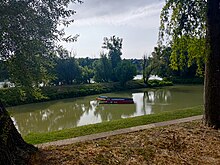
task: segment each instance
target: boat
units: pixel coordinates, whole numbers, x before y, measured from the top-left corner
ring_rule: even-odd
[[[132,98],[128,98],[114,97],[103,96],[99,96],[95,99],[98,100],[100,104],[133,104],[134,102]]]

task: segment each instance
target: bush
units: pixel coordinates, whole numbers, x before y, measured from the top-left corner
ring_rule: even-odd
[[[157,87],[168,86],[172,86],[173,84],[173,83],[169,81],[159,80],[149,80],[148,82],[148,86],[151,87]]]
[[[172,82],[175,84],[203,84],[204,82],[204,78],[199,77],[191,78],[186,78],[174,77],[176,78],[172,78]]]

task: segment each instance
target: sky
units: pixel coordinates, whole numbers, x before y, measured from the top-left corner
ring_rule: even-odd
[[[73,23],[65,29],[66,34],[74,36],[75,34],[79,34],[77,42],[71,43],[61,43],[65,48],[74,54],[76,58],[85,57],[96,58],[100,58],[100,53],[103,52],[102,46],[104,36],[109,38],[114,35],[118,37],[123,39],[122,46],[122,58],[130,59],[134,58],[141,59],[145,54],[150,55],[157,43],[159,27],[160,17],[160,12],[164,4],[164,0],[91,0],[83,0],[84,4],[71,4],[69,7],[77,12],[73,17],[75,22]]]

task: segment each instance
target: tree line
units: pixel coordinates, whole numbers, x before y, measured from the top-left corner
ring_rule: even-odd
[[[32,59],[24,65],[20,65],[21,62],[24,63],[26,59],[14,59],[14,66],[8,65],[12,60],[0,61],[1,73],[2,73],[0,79],[3,80],[8,79],[13,82],[17,86],[24,86],[26,87],[32,85],[38,87],[41,85],[47,86],[50,85],[62,85],[83,84],[91,83],[91,80],[98,82],[119,82],[123,85],[128,81],[133,79],[136,74],[136,68],[137,64],[132,63],[133,60],[121,59],[122,51],[122,38],[113,36],[109,38],[105,37],[102,48],[104,49],[106,53],[102,52],[99,59],[83,58],[77,58],[61,46],[55,51],[49,55],[41,56],[39,55]],[[27,69],[28,72],[28,78],[27,74],[23,74]],[[26,70],[24,71],[23,66]]]
[[[150,55],[144,55],[142,59],[121,59],[122,51],[121,53],[122,45],[122,38],[113,36],[109,38],[105,37],[102,48],[106,51],[104,52],[100,53],[100,58],[92,59],[88,57],[84,58],[77,58],[61,46],[49,56],[42,57],[42,59],[38,58],[34,59],[33,63],[26,63],[26,68],[29,68],[29,72],[33,72],[32,76],[35,76],[35,86],[44,85],[42,86],[59,85],[63,85],[84,84],[91,83],[91,81],[100,82],[120,82],[123,86],[128,81],[133,79],[136,74],[142,74],[145,84],[148,84],[149,75],[158,75],[158,76],[171,81],[176,78],[193,78],[196,76],[200,77],[202,75],[198,73],[198,67],[196,63],[192,63],[190,67],[184,63],[184,65],[178,65],[175,69],[171,65],[173,64],[172,59],[173,48],[169,46],[157,46]],[[26,75],[21,76],[23,72],[21,68],[17,67],[14,68],[8,65],[9,61],[0,61],[0,65],[1,71],[0,80],[3,81],[7,78],[18,85],[28,86],[27,82],[32,84],[31,80],[26,82]],[[19,82],[13,80],[19,77]],[[33,66],[35,70],[30,70]],[[186,53],[187,49],[185,49]]]
[[[149,80],[150,75],[156,75],[166,80],[167,80],[171,81],[175,83],[177,79],[183,80],[185,79],[192,83],[193,79],[198,79],[197,83],[201,83],[204,77],[205,76],[201,74],[203,70],[199,70],[199,68],[195,62],[191,62],[193,63],[191,65],[187,65],[187,59],[183,65],[177,65],[176,68],[172,67],[173,63],[172,56],[172,54],[174,50],[171,46],[167,45],[159,45],[155,47],[152,53],[149,56],[144,54],[142,63],[143,71],[143,79],[146,85],[148,82],[148,78]],[[202,66],[204,67],[204,62],[201,62]],[[187,51],[187,49],[184,50]]]

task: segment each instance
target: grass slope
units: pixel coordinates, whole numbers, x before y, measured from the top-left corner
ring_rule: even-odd
[[[127,128],[135,126],[143,125],[153,123],[171,120],[183,118],[192,116],[201,115],[203,112],[203,107],[201,106],[196,106],[198,107],[194,107],[181,110],[178,110],[170,112],[165,112],[157,114],[154,114],[136,117],[123,119],[100,123],[77,127],[75,128],[67,129],[59,131],[44,133],[36,133],[28,134],[28,135],[24,137],[25,141],[32,144],[37,144],[54,141],[77,137],[97,133],[111,131],[119,129]]]

